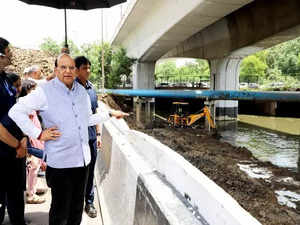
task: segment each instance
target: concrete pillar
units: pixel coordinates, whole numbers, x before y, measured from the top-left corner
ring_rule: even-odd
[[[134,109],[136,114],[136,118],[137,126],[141,128],[147,128],[145,129],[151,128],[153,127],[153,123],[155,110],[155,99],[153,98],[149,98],[135,97],[134,100]]]
[[[151,62],[149,63],[137,63],[133,65],[133,89],[154,89],[154,84],[155,62]]]
[[[134,99],[134,107],[136,115],[137,125],[138,126],[144,128],[151,128],[153,124],[155,109],[155,99],[153,98],[141,98],[137,97],[135,98]],[[133,67],[133,89],[154,89],[154,80],[155,62],[151,62],[149,63],[136,63]]]
[[[209,60],[211,75],[211,90],[239,90],[239,74],[240,66],[242,59],[242,57],[233,56],[229,56],[221,59],[217,59]],[[215,102],[216,110],[216,120],[234,120],[237,118],[238,110],[238,101],[228,101],[220,100]]]

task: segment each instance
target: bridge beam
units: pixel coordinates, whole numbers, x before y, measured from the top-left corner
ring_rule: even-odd
[[[133,65],[133,89],[154,89],[154,80],[155,62],[151,62],[143,63],[139,62]],[[155,112],[155,99],[153,98],[145,98],[135,97],[134,100],[134,109],[136,114],[136,118],[137,124],[139,127],[146,128],[151,128],[152,126],[153,116]]]
[[[239,76],[240,66],[242,59],[242,57],[229,56],[224,58],[218,59],[209,60],[211,75],[211,90],[223,90],[227,91],[232,90],[239,90]],[[234,120],[237,118],[238,110],[238,101],[228,100],[218,100],[215,104],[216,110],[216,114],[215,116],[216,120]]]

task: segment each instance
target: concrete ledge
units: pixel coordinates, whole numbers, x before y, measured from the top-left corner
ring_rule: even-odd
[[[103,135],[103,151],[97,162],[96,169],[96,176],[104,224],[109,225],[147,225],[151,224],[155,225],[168,224],[185,225],[200,224],[223,225],[258,225],[260,223],[241,207],[235,200],[200,171],[194,167],[182,157],[170,149],[153,138],[137,131],[131,130],[121,121],[112,120],[104,124],[102,133]]]

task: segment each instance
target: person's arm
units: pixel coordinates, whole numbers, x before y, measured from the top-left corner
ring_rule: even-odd
[[[14,126],[18,129],[15,123],[6,115],[7,116],[5,116],[1,118],[0,127],[0,140],[7,144],[9,146],[16,150],[16,158],[22,158],[26,156],[27,150],[27,139],[28,138],[24,137],[19,141],[14,135],[13,136],[7,128],[9,126]]]
[[[103,123],[111,118],[110,117],[110,116],[108,111],[97,112],[94,114],[92,113],[91,106],[91,102],[88,94],[86,95],[87,97],[88,106],[89,114],[89,124],[87,125],[92,126]]]
[[[97,143],[97,147],[100,148],[101,146],[101,126],[98,124],[96,124],[96,133]],[[97,106],[96,112],[98,112],[98,103]]]
[[[92,126],[103,123],[108,120],[111,118],[109,117],[114,117],[118,119],[122,118],[125,116],[129,116],[129,114],[118,110],[109,110],[103,109],[99,112],[95,113],[97,114],[92,114],[91,105],[91,104],[88,94],[87,96],[88,100],[89,114],[89,126]]]
[[[46,110],[48,106],[47,104],[47,100],[43,90],[39,87],[26,96],[19,99],[19,100],[10,110],[8,114],[11,119],[15,121],[15,122],[25,134],[33,138],[38,139],[42,131],[42,130],[36,127],[31,120],[30,121],[29,114],[33,112],[31,111]]]
[[[6,144],[13,148],[18,148],[20,144],[19,140],[18,140],[12,135],[11,134],[2,124],[1,122],[0,124],[0,140]]]

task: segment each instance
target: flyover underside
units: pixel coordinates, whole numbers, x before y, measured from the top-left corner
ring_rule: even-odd
[[[195,0],[185,1],[157,1],[135,0],[135,4],[127,20],[120,29],[113,43],[123,45],[127,50],[129,55],[138,59],[137,70],[134,70],[134,89],[152,88],[151,81],[153,77],[151,73],[155,61],[162,57],[180,57],[203,58],[209,60],[211,72],[211,84],[213,84],[213,90],[238,90],[239,66],[244,57],[262,49],[296,37],[300,34],[300,2],[296,0],[273,0],[271,4],[269,0],[255,1],[245,1],[232,0],[225,3]],[[217,119],[225,120],[237,118],[238,101],[216,101],[216,111]],[[151,11],[146,9],[151,1]]]
[[[129,2],[130,6],[128,11],[112,42],[113,45],[120,45],[126,48],[129,56],[136,58],[141,62],[153,62],[157,60],[163,55],[191,36],[236,10],[253,1],[251,0],[231,0],[227,1],[195,0],[176,1],[172,0],[166,0],[162,1],[158,0],[133,0]]]
[[[173,57],[180,57],[201,58],[210,60],[213,59],[219,59],[230,55],[240,49],[247,48],[239,52],[238,56],[243,57],[253,53],[261,49],[270,47],[285,41],[293,39],[300,35],[300,17],[299,13],[300,7],[300,2],[297,0],[275,0],[271,1],[265,0],[260,1],[255,1],[233,12],[222,19],[191,36],[164,55],[164,58]]]

